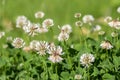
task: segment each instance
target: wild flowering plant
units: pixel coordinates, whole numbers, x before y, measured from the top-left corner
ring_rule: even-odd
[[[60,33],[55,33],[54,29],[56,25],[53,19],[49,18],[45,18],[45,14],[43,11],[39,11],[34,14],[36,20],[41,20],[36,23],[30,21],[26,16],[22,15],[17,17],[16,22],[16,28],[20,29],[24,32],[20,34],[22,35],[17,35],[18,37],[10,35],[10,36],[4,35],[8,33],[6,31],[6,33],[2,31],[0,33],[0,42],[2,46],[0,51],[0,79],[9,80],[119,80],[120,78],[120,53],[119,55],[120,49],[120,38],[119,36],[120,22],[118,18],[116,19],[112,18],[112,16],[108,16],[103,19],[102,18],[102,23],[97,22],[97,19],[90,14],[86,15],[84,15],[80,13],[75,13],[73,17],[77,20],[73,24],[75,25],[66,24],[58,28],[57,28]],[[118,14],[120,12],[119,7],[117,10]],[[106,26],[109,30],[104,29]],[[55,34],[56,38],[53,37]]]

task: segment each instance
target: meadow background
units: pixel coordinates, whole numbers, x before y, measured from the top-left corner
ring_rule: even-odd
[[[26,17],[32,21],[37,22],[38,20],[34,18],[34,13],[38,11],[42,11],[46,14],[45,17],[48,18],[52,18],[54,20],[55,26],[56,28],[59,24],[61,26],[65,24],[71,24],[74,29],[74,23],[76,19],[75,20],[74,15],[76,12],[80,12],[82,15],[82,16],[86,14],[90,14],[94,16],[95,18],[99,18],[107,16],[112,16],[114,18],[118,17],[119,15],[116,10],[119,5],[120,5],[120,1],[118,0],[73,0],[75,1],[71,0],[33,0],[35,1],[31,0],[0,0],[0,29],[3,30],[9,29],[9,27],[15,27],[15,24],[17,16],[21,15],[25,15]],[[58,32],[57,30],[56,32]]]

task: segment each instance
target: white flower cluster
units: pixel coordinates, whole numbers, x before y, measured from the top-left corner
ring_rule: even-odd
[[[62,52],[62,48],[59,46],[55,46],[54,43],[47,44],[49,43],[45,41],[40,41],[34,40],[30,42],[30,46],[31,50],[34,50],[38,52],[38,54],[42,55],[46,55],[46,53],[50,54],[49,58],[48,58],[51,62],[56,63],[57,62],[61,62],[63,59],[60,55],[64,54]]]
[[[82,56],[80,58],[80,62],[83,66],[88,67],[90,66],[88,65],[92,65],[90,64],[95,61],[95,56],[94,58],[93,54],[85,53],[86,54],[82,54]]]
[[[92,25],[93,20],[94,22],[94,17],[91,15],[85,15],[82,17],[82,21],[81,19],[80,21],[81,13],[75,13],[74,17],[78,19],[77,20],[75,23],[75,26],[80,27],[83,25],[84,22],[85,24],[88,23],[90,25]]]
[[[24,33],[28,33],[28,35],[32,36],[32,37],[36,35],[38,34],[36,33],[43,33],[48,32],[48,28],[54,25],[53,20],[49,18],[44,20],[41,24],[40,26],[40,23],[33,23],[24,16],[18,16],[18,18],[16,20],[16,26],[17,28],[21,28],[26,32]],[[35,18],[43,18],[44,17],[44,13],[41,11],[35,13]]]
[[[61,31],[58,37],[58,41],[67,41],[69,39],[69,35],[72,31],[72,29],[70,25],[69,24],[65,24],[67,25],[62,26]]]
[[[119,19],[113,20],[112,21],[112,17],[108,16],[103,20],[111,27],[119,30],[120,28],[120,23]]]

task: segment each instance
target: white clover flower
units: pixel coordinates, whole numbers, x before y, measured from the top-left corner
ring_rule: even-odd
[[[38,54],[42,55],[46,55],[46,52],[48,48],[49,47],[47,42],[43,41],[39,41],[36,45],[35,50],[36,50]]]
[[[59,62],[61,62],[63,59],[60,55],[64,54],[62,52],[62,48],[59,46],[56,47],[53,47],[48,49],[48,52],[50,55],[48,59],[52,62],[54,63]]]
[[[115,28],[116,29],[120,29],[120,21],[116,20],[114,20],[110,22],[107,24],[111,27]]]
[[[53,20],[51,19],[45,19],[42,24],[44,28],[45,27],[49,27],[54,25]]]
[[[101,26],[100,25],[96,25],[93,29],[93,31],[97,31],[101,30]]]
[[[105,31],[99,31],[98,34],[100,35],[104,35],[105,33]]]
[[[4,35],[5,37],[5,32],[0,32],[0,37],[1,39]]]
[[[48,29],[45,27],[41,27],[38,29],[38,33],[44,33],[48,32]]]
[[[82,75],[78,74],[76,74],[74,78],[74,79],[78,80],[82,79]]]
[[[24,47],[25,43],[23,39],[18,37],[14,39],[12,43],[12,45],[16,48],[20,48]]]
[[[39,11],[35,13],[35,18],[43,18],[45,14],[43,13],[45,12]]]
[[[81,17],[81,13],[75,13],[74,16],[76,18],[80,18]]]
[[[92,24],[90,23],[94,21],[94,17],[91,15],[86,15],[84,16],[83,17],[83,22],[86,23]]]
[[[112,17],[108,16],[106,17],[105,17],[104,21],[108,23],[108,22],[112,21]]]
[[[102,49],[107,49],[108,50],[113,48],[113,47],[110,42],[106,40],[107,41],[102,41],[102,44],[101,42],[100,46]]]
[[[28,35],[32,36],[32,37],[36,35],[37,35],[38,31],[39,33],[40,24],[39,23],[37,24],[32,23],[27,26],[24,26],[23,29],[27,34],[28,32]]]
[[[118,35],[118,33],[116,32],[112,32],[111,35],[113,37],[117,37]]]
[[[69,34],[62,32],[61,32],[58,37],[58,41],[67,41],[69,38]]]
[[[27,19],[25,16],[18,16],[16,20],[16,27],[19,28],[24,27],[22,26],[26,25],[28,20]]]
[[[65,24],[67,25],[62,26],[61,31],[63,31],[65,33],[70,34],[72,31],[72,29],[70,25],[69,24]]]
[[[120,13],[120,6],[117,8],[117,12]]]
[[[95,56],[94,58],[93,54],[92,54],[84,53],[86,54],[82,54],[82,56],[80,58],[80,62],[83,66],[88,67],[90,66],[88,65],[92,65],[90,64],[95,61]]]
[[[76,21],[75,24],[75,26],[79,27],[83,25],[84,24],[80,21]]]
[[[35,50],[37,42],[38,43],[40,42],[36,40],[34,40],[30,42],[30,48],[33,50]]]

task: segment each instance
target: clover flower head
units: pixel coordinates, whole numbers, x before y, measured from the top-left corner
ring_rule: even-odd
[[[79,27],[83,25],[83,22],[81,21],[76,21],[75,24],[75,26]]]
[[[42,24],[43,26],[44,27],[48,27],[46,28],[53,26],[54,24],[52,19],[45,19]]]
[[[36,35],[37,35],[37,34],[39,31],[40,24],[38,23],[39,24],[32,23],[27,26],[24,26],[23,29],[25,32],[26,33],[28,33],[28,35],[32,36],[32,37]]]
[[[43,13],[45,12],[39,11],[35,13],[35,18],[43,18],[45,14]]]
[[[104,49],[108,50],[113,48],[113,47],[110,42],[111,41],[106,40],[104,41],[102,41],[102,43],[100,45],[101,48]]]
[[[24,27],[22,26],[26,25],[28,20],[27,19],[25,16],[18,16],[16,20],[16,27],[19,28]]]
[[[69,38],[69,34],[62,32],[61,32],[58,37],[58,41],[67,41]]]
[[[14,39],[12,43],[12,45],[16,48],[20,48],[24,47],[25,43],[23,39],[18,37]]]
[[[83,22],[86,23],[92,24],[90,23],[94,21],[94,17],[91,15],[86,15],[84,16],[83,17]]]
[[[46,55],[46,54],[48,47],[48,42],[44,41],[40,41],[38,42],[37,43],[35,49],[36,50],[38,54],[42,55]]]
[[[111,27],[115,28],[116,29],[120,29],[120,21],[116,20],[114,20],[110,22],[107,24]]]
[[[54,63],[59,62],[61,62],[63,59],[60,55],[64,54],[62,52],[62,48],[59,46],[55,46],[57,47],[53,47],[49,49],[48,48],[48,52],[50,55],[48,59],[52,62]]]
[[[70,34],[72,31],[72,29],[70,25],[68,24],[64,25],[63,25],[61,29],[61,31],[63,31],[65,33]]]
[[[76,18],[80,18],[81,17],[81,13],[75,13],[74,16]]]
[[[80,57],[80,62],[83,66],[88,67],[89,67],[89,65],[93,64],[91,63],[95,61],[95,56],[94,58],[93,54],[87,53],[85,53],[81,55],[83,56]]]

